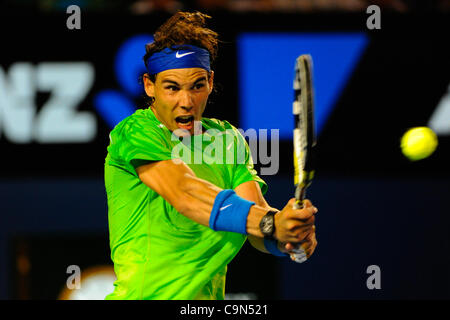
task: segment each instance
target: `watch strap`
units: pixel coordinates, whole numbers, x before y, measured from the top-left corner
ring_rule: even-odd
[[[282,257],[286,257],[290,255],[288,254],[283,252],[279,249],[278,245],[278,241],[274,239],[266,239],[265,237],[264,241],[264,245],[267,251],[273,255],[275,256]]]

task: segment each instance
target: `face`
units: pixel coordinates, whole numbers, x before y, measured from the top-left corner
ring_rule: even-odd
[[[188,131],[192,136],[194,133],[194,123],[200,123],[207,101],[213,87],[213,71],[208,78],[208,73],[205,69],[199,68],[187,68],[183,69],[172,69],[163,71],[157,74],[155,84],[146,75],[144,78],[144,84],[147,95],[156,98],[151,108],[158,120],[168,128],[172,132],[178,129],[183,129]],[[186,135],[187,133],[181,133],[178,135]]]

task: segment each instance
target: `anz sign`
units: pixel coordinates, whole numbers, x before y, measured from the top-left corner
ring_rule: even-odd
[[[93,84],[95,74],[93,65],[88,62],[42,62],[37,65],[29,62],[16,62],[6,70],[0,65],[0,138],[16,144],[41,143],[86,143],[92,141],[97,135],[97,122],[95,113],[88,111],[81,111],[77,110],[78,105],[85,99]],[[38,92],[49,92],[49,98],[39,110],[36,104],[36,97]]]
[[[7,68],[0,65],[0,140],[5,140],[14,144],[28,144],[32,143],[51,144],[89,143],[95,140],[97,136],[97,117],[99,116],[112,128],[121,120],[136,111],[132,100],[143,92],[141,86],[138,82],[138,76],[146,72],[142,59],[145,52],[145,45],[153,40],[152,36],[138,35],[127,40],[117,52],[114,69],[117,82],[121,85],[121,90],[107,90],[94,94],[93,101],[86,102],[89,106],[93,103],[94,109],[88,110],[79,110],[79,106],[83,103],[93,87],[95,79],[95,72],[94,65],[90,62],[42,62],[37,64],[29,62],[16,62]],[[39,93],[48,93],[49,97],[42,106],[37,106],[37,97]]]

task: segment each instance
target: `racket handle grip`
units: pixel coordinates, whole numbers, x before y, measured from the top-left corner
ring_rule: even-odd
[[[303,209],[304,205],[304,202],[303,204],[306,194],[306,188],[304,187],[297,187],[295,191],[295,196],[296,200],[293,207],[295,208],[293,209]]]
[[[301,242],[296,249],[292,252],[290,254],[291,260],[297,263],[302,263],[306,261],[307,257],[305,252],[301,247]],[[303,201],[304,195],[305,197],[304,189],[300,189],[298,193],[297,194],[296,200],[293,206],[294,209],[303,209],[304,205]]]
[[[308,259],[306,253],[301,246],[301,242],[290,254],[290,256],[291,260],[297,263],[302,263],[306,261]]]
[[[297,201],[295,202],[293,208],[296,209],[303,209],[303,201],[299,200],[295,200]]]
[[[296,201],[294,203],[294,209],[303,209],[303,199],[296,199]]]
[[[290,258],[291,256],[291,260],[297,263],[302,263],[306,261],[307,261],[307,257],[306,254],[303,254],[291,253]]]

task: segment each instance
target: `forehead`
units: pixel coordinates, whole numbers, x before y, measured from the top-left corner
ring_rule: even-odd
[[[181,84],[187,82],[192,82],[198,79],[203,77],[208,78],[208,73],[205,69],[199,68],[184,68],[182,69],[171,69],[163,71],[158,74],[157,81],[163,82],[161,81],[168,80],[175,81]]]

